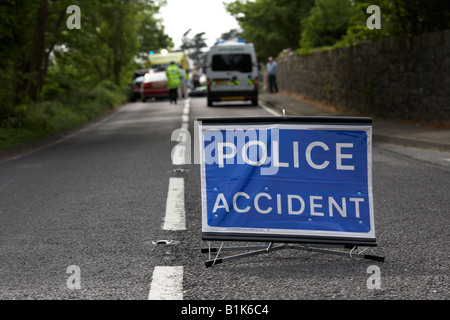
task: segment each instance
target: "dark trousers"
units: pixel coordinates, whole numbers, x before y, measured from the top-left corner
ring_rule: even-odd
[[[175,103],[177,102],[178,94],[178,88],[174,88],[176,89],[170,89],[169,92],[170,102],[174,101]]]
[[[272,74],[270,74],[268,75],[269,87],[270,93],[277,92],[278,92],[278,89],[276,81],[276,75]]]

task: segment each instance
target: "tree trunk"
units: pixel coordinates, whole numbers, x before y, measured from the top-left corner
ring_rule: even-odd
[[[31,99],[36,100],[39,92],[39,86],[38,88],[39,79],[42,77],[46,46],[45,45],[46,32],[48,16],[48,4],[47,0],[41,0],[41,5],[38,11],[35,28],[35,32],[33,38],[33,43],[31,51],[32,55],[29,73],[31,77],[27,80],[26,91],[28,95]]]
[[[42,90],[44,83],[45,78],[47,74],[49,63],[50,56],[53,51],[55,46],[58,42],[61,31],[61,27],[66,13],[66,9],[65,8],[61,10],[60,9],[53,33],[53,37],[52,42],[48,49],[46,50],[42,68],[40,73],[38,77],[37,88],[37,94],[39,94]]]

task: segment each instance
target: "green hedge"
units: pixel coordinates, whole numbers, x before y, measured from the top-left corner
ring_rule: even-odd
[[[0,123],[0,149],[9,149],[15,146],[19,146],[48,135],[72,128],[98,116],[106,111],[114,108],[126,101],[126,93],[111,82],[105,81],[100,83],[91,90],[81,89],[76,92],[72,91],[67,94],[64,99],[51,101],[45,101],[33,104],[24,104],[14,107],[14,112]]]

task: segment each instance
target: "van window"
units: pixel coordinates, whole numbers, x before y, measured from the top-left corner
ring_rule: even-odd
[[[212,71],[231,71],[250,72],[252,71],[251,54],[220,54],[218,55],[213,55],[212,60]]]

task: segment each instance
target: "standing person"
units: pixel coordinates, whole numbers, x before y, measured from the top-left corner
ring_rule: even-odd
[[[171,61],[169,66],[166,69],[167,82],[167,86],[170,92],[169,94],[170,96],[170,103],[175,102],[173,103],[177,104],[178,92],[178,88],[180,85],[180,79],[181,73],[177,65],[172,61]]]
[[[192,78],[193,84],[193,88],[195,89],[200,86],[200,78],[202,74],[199,65],[196,65],[194,68],[193,76]]]
[[[278,91],[277,83],[276,80],[276,76],[278,69],[277,63],[274,60],[273,62],[273,57],[269,57],[268,62],[266,66],[266,71],[268,75],[269,87],[270,93],[277,93]]]
[[[186,93],[187,89],[186,84],[186,74],[184,70],[181,66],[177,64],[178,68],[179,66],[180,74],[180,89],[181,97],[184,98],[186,97]]]

